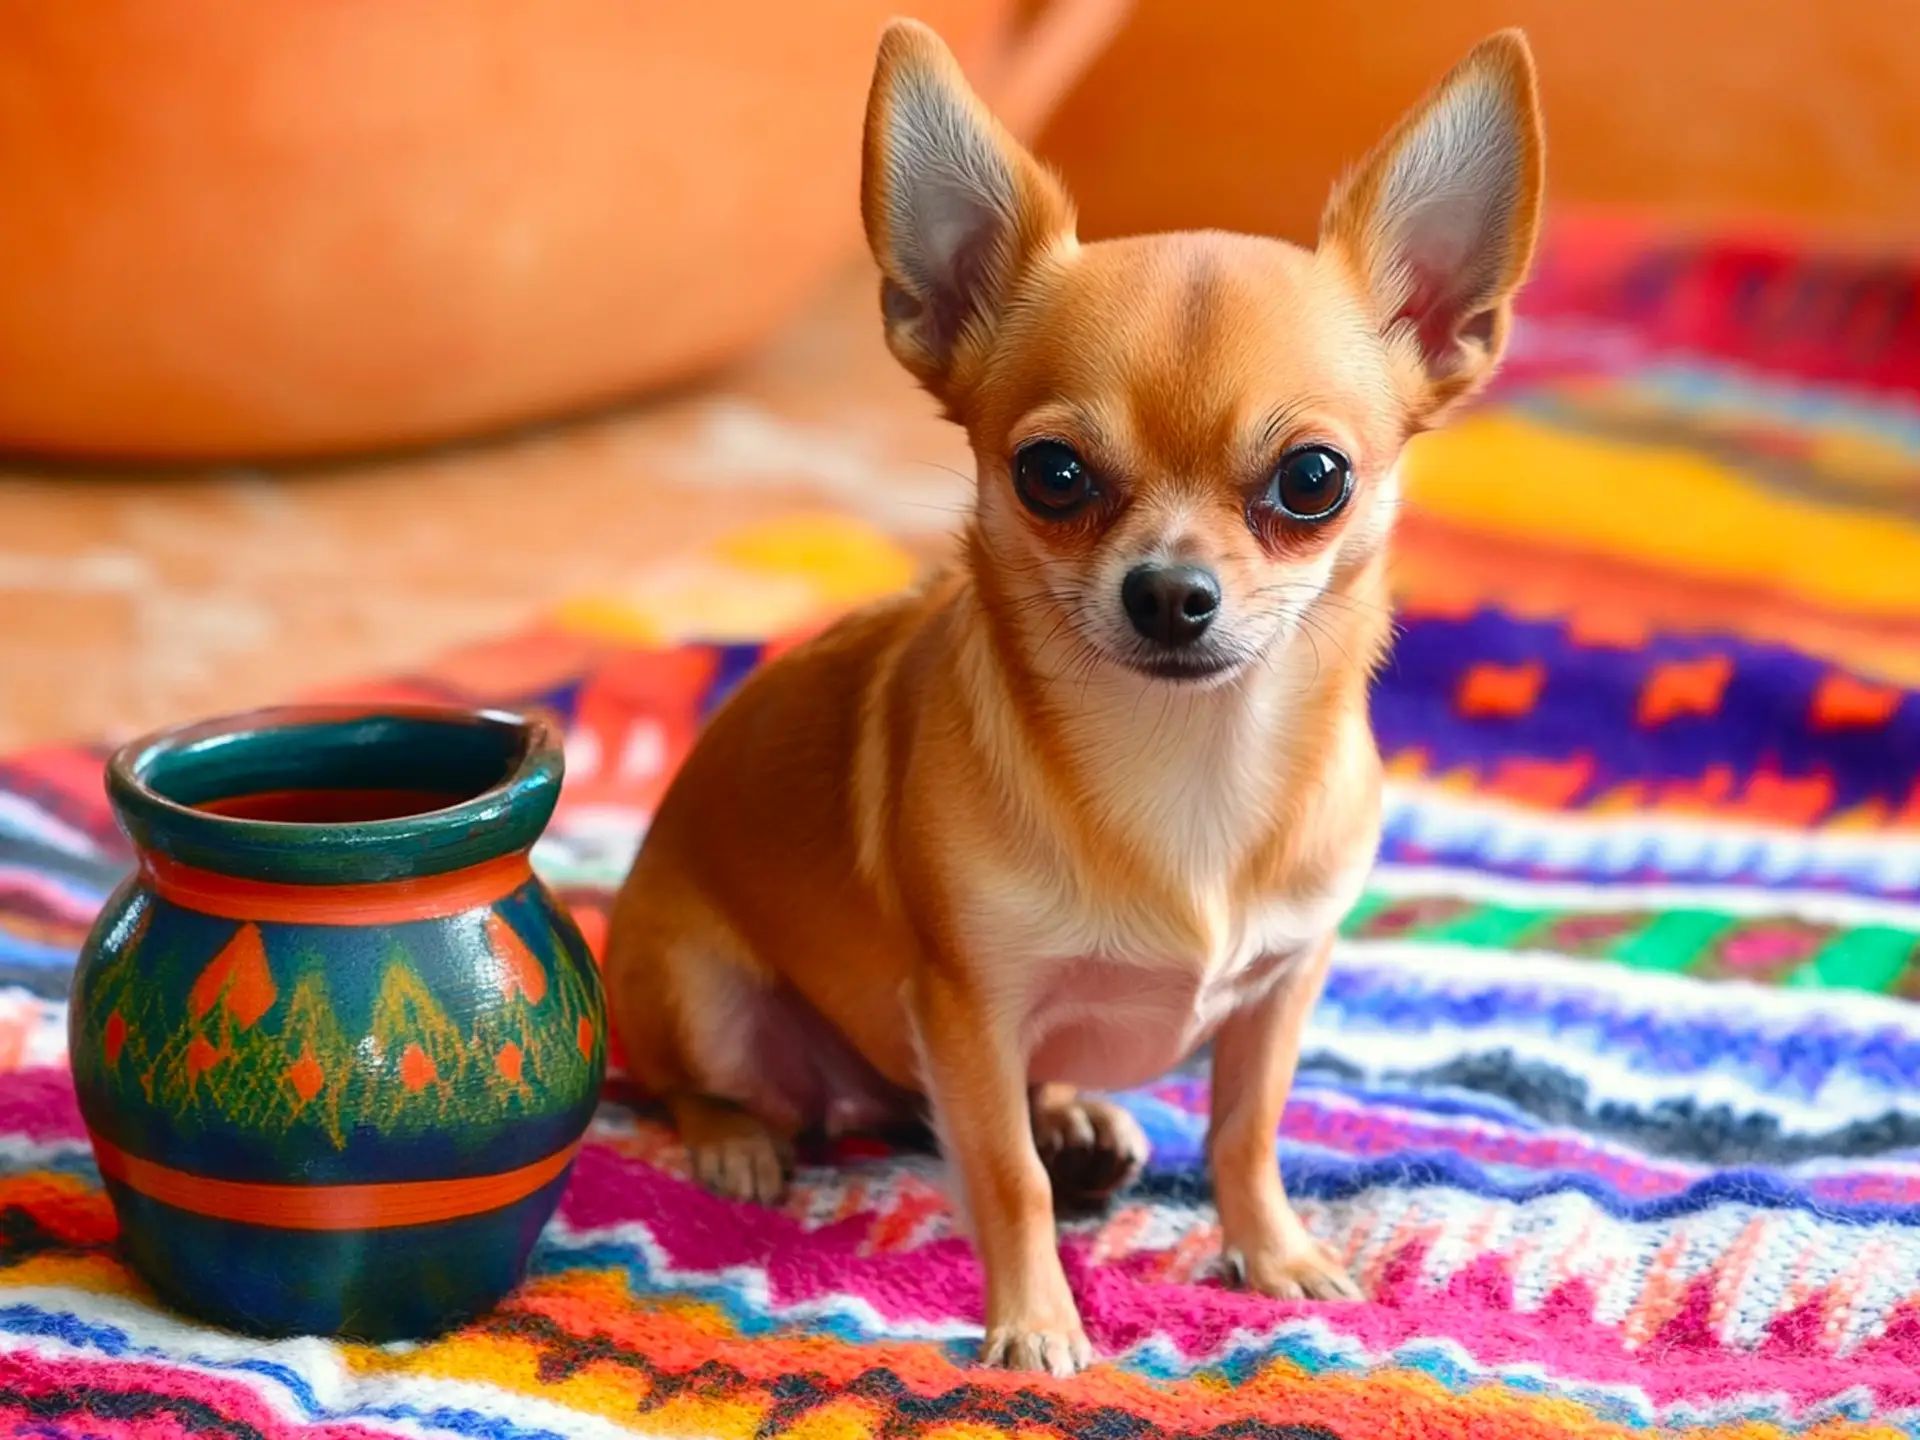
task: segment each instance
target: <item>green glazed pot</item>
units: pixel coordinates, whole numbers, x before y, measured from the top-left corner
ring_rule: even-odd
[[[491,712],[306,708],[261,712],[180,728],[127,746],[108,765],[108,794],[139,855],[139,870],[111,898],[78,962],[69,1027],[75,1085],[130,1262],[167,1302],[198,1317],[245,1332],[337,1334],[375,1340],[431,1335],[486,1310],[514,1286],[560,1194],[605,1074],[606,1026],[598,973],[577,928],[527,863],[558,798],[563,763],[557,738],[545,724]]]

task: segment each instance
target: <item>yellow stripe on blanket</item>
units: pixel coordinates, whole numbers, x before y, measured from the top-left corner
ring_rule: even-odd
[[[916,566],[911,554],[863,520],[833,515],[789,516],[726,536],[705,551],[654,567],[623,591],[584,596],[564,606],[556,617],[562,628],[574,634],[618,643],[669,644],[690,640],[751,641],[797,629],[833,613],[895,593],[913,582]]]
[[[1569,433],[1507,413],[1492,410],[1420,439],[1409,452],[1405,470],[1410,505],[1459,527],[1662,567],[1724,582],[1764,586],[1825,607],[1884,618],[1920,616],[1920,527],[1892,515],[1825,506],[1770,492],[1736,470],[1681,449],[1637,445]]]

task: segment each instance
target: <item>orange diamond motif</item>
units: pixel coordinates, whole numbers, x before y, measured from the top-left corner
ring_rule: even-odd
[[[489,913],[486,923],[489,943],[499,962],[503,994],[510,999],[516,990],[532,1005],[538,1005],[546,993],[547,981],[544,969],[509,923],[497,913]]]
[[[591,1059],[595,1035],[595,1029],[591,1020],[583,1016],[580,1020],[576,1036],[578,1047],[583,1058]]]
[[[405,1087],[411,1092],[416,1092],[439,1079],[435,1063],[418,1044],[414,1043],[407,1046],[402,1054],[400,1062],[400,1076]]]
[[[325,1072],[313,1055],[310,1047],[302,1053],[302,1057],[287,1069],[286,1076],[303,1103],[309,1102],[325,1087]]]
[[[496,1055],[496,1065],[501,1075],[511,1083],[518,1084],[522,1082],[524,1056],[521,1048],[517,1043],[507,1042]]]
[[[108,1065],[116,1063],[128,1036],[128,1028],[124,1019],[117,1009],[110,1014],[105,1026],[104,1037],[105,1055]]]
[[[203,1017],[221,1001],[242,1030],[250,1028],[264,1016],[277,998],[258,925],[243,924],[224,948],[212,959],[197,978],[188,996],[189,1011],[196,1020]]]
[[[196,1036],[189,1045],[185,1057],[189,1081],[197,1078],[225,1058],[223,1052],[217,1049],[202,1036]]]

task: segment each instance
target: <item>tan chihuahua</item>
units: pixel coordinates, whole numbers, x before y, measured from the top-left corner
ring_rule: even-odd
[[[1316,250],[1228,233],[1180,233],[1082,245],[1064,190],[981,106],[938,37],[898,21],[882,37],[866,122],[863,208],[890,350],[970,435],[979,481],[957,568],[919,591],[855,615],[752,675],[715,717],[668,792],[615,910],[607,969],[619,1031],[636,1081],[668,1102],[704,1184],[738,1199],[777,1200],[799,1131],[867,1128],[928,1112],[957,1173],[986,1277],[986,1362],[1066,1375],[1092,1358],[1056,1249],[1054,1201],[1099,1199],[1139,1172],[1146,1139],[1123,1109],[1084,1090],[1138,1086],[1212,1042],[1211,1161],[1228,1272],[1270,1297],[1357,1298],[1356,1286],[1289,1207],[1277,1167],[1277,1131],[1336,926],[1360,891],[1378,842],[1380,774],[1366,694],[1390,631],[1384,572],[1403,444],[1484,383],[1498,361],[1534,243],[1542,186],[1542,142],[1529,49],[1515,31],[1480,44],[1333,195]]]

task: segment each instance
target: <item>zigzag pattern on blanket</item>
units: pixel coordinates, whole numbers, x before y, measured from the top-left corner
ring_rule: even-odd
[[[1807,1009],[1663,977],[1621,987],[1572,962],[1449,976],[1422,947],[1391,946],[1358,956],[1336,986],[1313,1039],[1316,1060],[1287,1121],[1282,1158],[1309,1222],[1356,1267],[1375,1303],[1355,1310],[1276,1306],[1223,1291],[1209,1277],[1215,1241],[1196,1162],[1205,1086],[1186,1075],[1127,1099],[1160,1148],[1140,1194],[1102,1219],[1068,1226],[1067,1250],[1094,1338],[1120,1362],[1109,1377],[1053,1397],[1065,1409],[1149,1400],[1198,1435],[1261,1413],[1338,1426],[1391,1395],[1393,1414],[1483,1426],[1557,1399],[1626,1426],[1747,1418],[1799,1429],[1864,1384],[1885,1404],[1920,1405],[1920,1193],[1900,1135],[1920,1120],[1920,1091],[1905,1082],[1920,1047],[1920,1017],[1890,1002],[1839,997]],[[230,1361],[228,1380],[315,1420],[386,1422],[428,1411],[405,1397],[490,1377],[492,1412],[537,1433],[532,1415],[557,1394],[613,1390],[659,1418],[790,1413],[922,1396],[931,1418],[989,1420],[1006,1387],[963,1369],[978,1310],[978,1272],[953,1229],[934,1160],[849,1148],[808,1171],[786,1212],[745,1214],[694,1189],[670,1134],[617,1105],[604,1111],[527,1293],[483,1327],[399,1358],[305,1346]],[[0,1105],[0,1127],[18,1138],[4,1159],[0,1209],[16,1217],[0,1243],[14,1297],[0,1308],[0,1336],[53,1338],[103,1359],[204,1363],[208,1337],[109,1298],[130,1288],[107,1250],[111,1227],[63,1077],[47,1070],[20,1073]],[[1765,1038],[1747,1054],[1807,1057],[1737,1066],[1721,1091],[1728,1129],[1760,1152],[1797,1133],[1810,1160],[1728,1169],[1664,1158],[1626,1133],[1661,1113],[1660,1099],[1625,1097],[1602,1137],[1524,1102],[1593,1080],[1592,1059],[1649,1088],[1693,1076],[1706,1049]],[[1803,1131],[1826,1094],[1880,1120],[1890,1144],[1821,1148]],[[1515,1065],[1528,1033],[1558,1037],[1529,1085],[1475,1084]],[[800,1355],[841,1378],[777,1385]],[[1397,1042],[1418,1035],[1425,1076],[1401,1071]],[[339,1398],[343,1362],[369,1397]],[[1280,1372],[1296,1376],[1281,1405],[1268,1384]],[[698,1357],[699,1382],[678,1371],[675,1356]],[[1725,1383],[1743,1372],[1765,1377],[1751,1392]],[[1219,1423],[1192,1423],[1203,1394]],[[599,1377],[569,1389],[574,1368]]]

